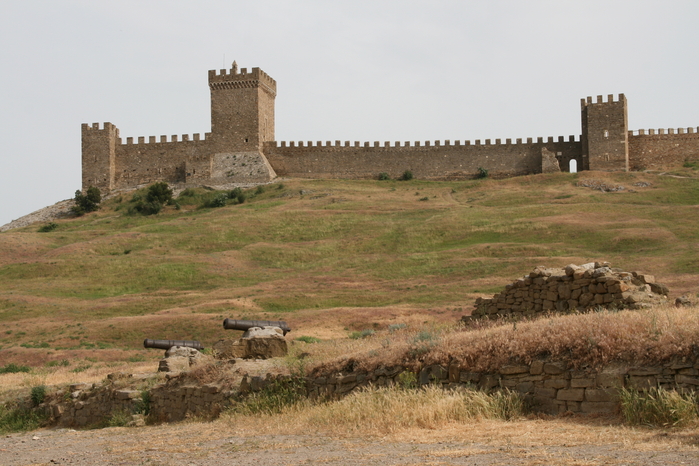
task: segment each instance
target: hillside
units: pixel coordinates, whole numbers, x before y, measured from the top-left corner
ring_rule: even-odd
[[[160,357],[159,351],[149,353],[141,348],[143,338],[198,339],[208,346],[229,334],[221,328],[222,318],[286,320],[292,327],[291,339],[303,335],[326,339],[346,338],[352,331],[386,328],[393,323],[413,327],[454,322],[469,312],[476,296],[489,296],[536,265],[559,266],[605,259],[624,269],[650,272],[671,289],[671,297],[699,294],[699,179],[639,173],[587,173],[538,175],[501,180],[479,180],[454,182],[286,180],[250,191],[246,203],[216,208],[200,208],[201,200],[214,194],[200,188],[152,217],[127,213],[131,193],[106,200],[99,211],[83,217],[57,220],[57,229],[40,234],[40,223],[0,233],[0,360],[38,367],[68,359],[74,371],[82,367],[126,364]],[[602,184],[625,189],[606,193],[594,188]]]

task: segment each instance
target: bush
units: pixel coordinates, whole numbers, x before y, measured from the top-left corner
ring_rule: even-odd
[[[488,170],[481,167],[478,167],[477,172],[475,176],[476,179],[483,179],[488,177],[490,175],[489,174]]]
[[[363,329],[365,330],[352,332],[349,336],[350,339],[361,339],[366,338],[375,334],[375,331],[371,329]]]
[[[413,174],[411,170],[407,170],[400,176],[399,180],[404,181],[408,181],[413,179]]]
[[[46,395],[46,386],[42,385],[32,387],[30,395],[31,400],[33,405],[37,406],[42,403],[45,399]]]
[[[53,222],[48,223],[42,226],[38,229],[38,232],[50,232],[56,230],[58,226],[59,225]]]
[[[297,341],[302,341],[306,343],[318,343],[322,341],[318,338],[310,336],[301,336],[294,339]]]
[[[0,404],[0,434],[25,431],[34,430],[42,426],[46,420],[46,416],[39,412],[34,411],[25,407],[19,407],[9,408]]]
[[[671,391],[660,388],[652,388],[647,391],[641,392],[624,388],[620,390],[621,411],[626,422],[633,425],[642,425],[664,427],[684,426],[697,419],[697,399],[695,394],[681,394],[675,391]]]
[[[228,198],[234,200],[236,204],[241,204],[245,202],[247,197],[245,193],[241,188],[237,187],[228,192]]]
[[[92,186],[87,189],[85,194],[83,195],[81,191],[77,190],[74,197],[75,205],[70,209],[76,216],[80,216],[90,212],[96,211],[99,207],[99,203],[101,202],[101,194],[99,189],[93,186]]]
[[[382,180],[380,181],[386,180],[390,180],[390,176],[385,172],[380,172],[378,176],[378,180]]]
[[[23,372],[27,373],[31,371],[31,368],[27,366],[20,366],[14,363],[10,363],[3,367],[0,367],[0,374],[9,373],[18,373]]]
[[[222,207],[226,205],[228,197],[228,194],[220,193],[215,196],[209,199],[204,202],[203,207],[212,208]]]
[[[158,182],[148,187],[146,198],[147,202],[157,202],[163,205],[167,204],[172,201],[173,197],[173,192],[166,182]]]
[[[138,213],[144,215],[154,215],[159,213],[162,209],[163,205],[158,202],[149,202],[141,200],[138,200],[133,207],[129,209],[129,213]]]
[[[306,398],[305,380],[301,377],[292,377],[286,380],[278,380],[268,385],[258,392],[252,394],[233,408],[235,412],[241,414],[276,414],[281,413],[284,408],[295,405]]]

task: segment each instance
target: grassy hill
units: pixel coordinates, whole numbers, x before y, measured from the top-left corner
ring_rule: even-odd
[[[128,213],[133,192],[109,198],[99,211],[77,218],[58,221],[55,231],[40,233],[38,224],[0,234],[0,361],[41,367],[64,359],[85,360],[87,365],[126,363],[161,356],[141,349],[143,338],[198,339],[208,346],[228,334],[221,326],[222,318],[288,320],[293,334],[335,340],[364,329],[384,329],[395,323],[414,327],[454,322],[469,311],[476,296],[488,296],[538,265],[559,266],[605,259],[617,267],[654,274],[675,296],[699,293],[699,178],[660,176],[651,173],[587,173],[538,175],[501,180],[479,180],[454,182],[287,180],[249,191],[246,203],[216,208],[201,208],[201,203],[216,194],[203,189],[192,190],[155,216]],[[625,188],[616,192],[604,192],[580,185],[602,183]]]

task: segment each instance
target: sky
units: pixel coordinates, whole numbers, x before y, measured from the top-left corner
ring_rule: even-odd
[[[229,69],[234,59],[241,68],[259,67],[277,80],[276,135],[277,141],[415,141],[495,139],[580,135],[580,101],[581,97],[624,93],[629,101],[629,129],[699,127],[699,59],[699,1],[442,0],[342,0],[228,1],[140,0],[0,0],[0,189],[0,225],[72,196],[81,186],[81,123],[111,122],[119,128],[121,138],[210,132],[208,69]]]

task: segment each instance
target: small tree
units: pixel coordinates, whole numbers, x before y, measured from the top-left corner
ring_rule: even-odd
[[[413,174],[411,170],[407,170],[401,175],[400,180],[403,181],[408,181],[413,179]]]
[[[78,216],[84,215],[86,213],[92,212],[97,210],[101,201],[101,194],[99,188],[92,186],[87,189],[84,195],[79,189],[75,193],[75,204],[71,209],[74,214]]]

